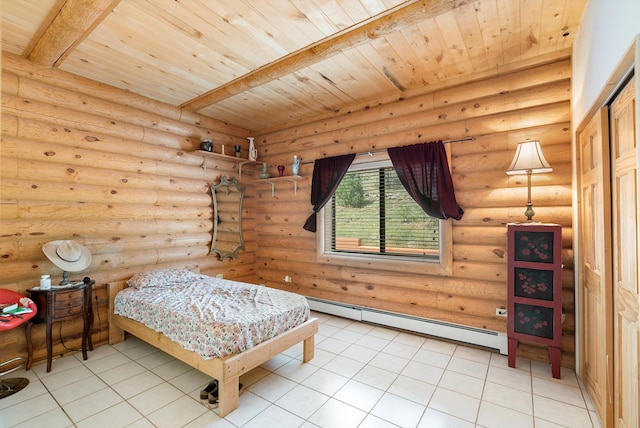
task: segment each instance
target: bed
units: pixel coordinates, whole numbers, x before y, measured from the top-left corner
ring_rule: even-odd
[[[239,385],[240,376],[296,344],[303,342],[303,361],[308,362],[314,357],[314,336],[318,329],[318,320],[311,317],[308,304],[303,296],[263,286],[215,278],[184,269],[166,269],[139,273],[129,280],[109,283],[109,344],[115,344],[124,340],[124,333],[128,332],[219,381],[218,414],[223,417],[238,407]]]

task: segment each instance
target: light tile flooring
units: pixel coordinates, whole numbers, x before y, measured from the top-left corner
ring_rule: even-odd
[[[301,345],[297,345],[240,378],[244,386],[238,409],[223,419],[199,401],[199,392],[210,380],[207,376],[135,338],[114,346],[104,345],[89,353],[89,359],[83,362],[79,353],[56,360],[49,374],[44,363],[37,365],[30,371],[10,374],[31,378],[27,389],[0,401],[0,427],[193,427],[271,427],[384,428],[388,427],[505,428],[599,427],[590,399],[573,371],[563,368],[561,380],[552,379],[549,365],[517,359],[517,369],[508,368],[506,356],[491,352],[323,314],[315,313],[320,318],[320,330],[316,338],[315,358],[308,364],[301,364]]]

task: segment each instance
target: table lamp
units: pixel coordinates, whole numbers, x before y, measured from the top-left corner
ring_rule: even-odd
[[[544,173],[553,171],[542,152],[539,141],[535,140],[533,141],[526,141],[518,143],[515,155],[511,164],[506,172],[508,175],[527,174],[528,199],[524,214],[530,222],[535,213],[532,208],[531,193],[531,175],[535,173]]]

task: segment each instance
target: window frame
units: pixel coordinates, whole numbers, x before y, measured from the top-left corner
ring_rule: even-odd
[[[439,257],[437,261],[424,258],[417,258],[413,256],[391,255],[363,253],[351,253],[333,252],[331,248],[327,249],[325,223],[325,217],[331,208],[331,203],[327,204],[318,214],[317,231],[317,258],[320,263],[358,268],[386,270],[402,272],[416,272],[424,274],[447,276],[452,274],[453,257],[452,252],[453,247],[452,236],[452,219],[439,220]],[[351,171],[389,166],[390,160],[386,151],[368,155],[356,157],[349,169]]]

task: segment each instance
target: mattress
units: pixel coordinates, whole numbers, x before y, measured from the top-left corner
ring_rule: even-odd
[[[240,353],[303,323],[310,318],[310,309],[305,297],[297,294],[263,286],[211,277],[184,271],[179,281],[172,275],[155,275],[153,281],[147,281],[148,287],[144,281],[134,281],[136,277],[129,281],[129,287],[118,293],[114,301],[114,313],[137,321],[179,343],[184,349],[196,352],[205,360]],[[165,281],[156,281],[163,276],[170,279]]]

